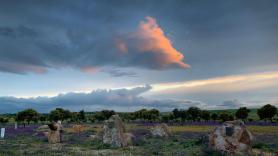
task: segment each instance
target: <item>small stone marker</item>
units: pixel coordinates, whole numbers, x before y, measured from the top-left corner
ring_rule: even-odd
[[[153,136],[166,137],[168,137],[172,135],[171,131],[170,130],[170,129],[167,124],[163,123],[158,125],[157,125],[151,129],[151,132]]]
[[[18,127],[17,121],[16,123],[15,121],[14,129],[17,129]]]
[[[1,128],[1,138],[4,138],[5,134],[5,128]]]

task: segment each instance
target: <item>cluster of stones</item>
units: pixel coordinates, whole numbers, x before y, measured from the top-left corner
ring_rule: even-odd
[[[228,121],[217,127],[209,134],[209,146],[214,149],[228,155],[249,155],[252,153],[251,144],[253,137],[249,130],[246,127],[242,121],[237,120],[235,121]],[[132,144],[132,139],[135,137],[130,133],[126,133],[123,121],[121,119],[118,115],[112,115],[108,120],[104,121],[102,135],[98,138],[102,139],[103,143],[111,145],[113,147],[125,147]],[[60,122],[54,122],[48,125],[49,131],[45,133],[48,139],[49,143],[53,144],[62,142],[62,134],[63,128]],[[151,133],[153,136],[164,137],[170,137],[172,134],[167,124],[163,123],[155,126],[151,128]],[[79,130],[84,128],[81,126],[75,126],[74,128]]]

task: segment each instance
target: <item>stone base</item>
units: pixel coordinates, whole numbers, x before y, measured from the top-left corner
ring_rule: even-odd
[[[52,144],[59,143],[61,142],[61,136],[59,135],[61,135],[59,131],[50,131],[48,134],[48,142]]]

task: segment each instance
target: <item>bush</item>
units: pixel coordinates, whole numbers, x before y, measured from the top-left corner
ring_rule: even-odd
[[[0,115],[0,123],[4,123],[3,124],[8,122],[9,120],[9,118],[5,117],[1,117]]]
[[[268,118],[271,122],[272,120],[272,119],[275,115],[277,113],[277,109],[276,107],[269,104],[268,104],[266,105],[265,105],[259,109],[258,108],[257,113],[261,120],[265,120],[265,122]]]

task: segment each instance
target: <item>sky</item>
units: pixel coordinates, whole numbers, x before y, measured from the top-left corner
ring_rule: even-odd
[[[41,112],[47,112],[55,108],[60,107],[74,111],[98,111],[104,109],[113,109],[117,111],[133,111],[144,108],[150,109],[154,108],[163,111],[170,111],[176,108],[185,109],[194,106],[204,109],[232,109],[242,107],[256,108],[266,104],[278,105],[278,1],[274,0],[214,0],[206,1],[184,0],[119,0],[115,1],[109,0],[59,0],[38,1],[26,0],[19,1],[11,0],[2,0],[0,7],[0,113],[13,113],[28,108],[33,108]]]

